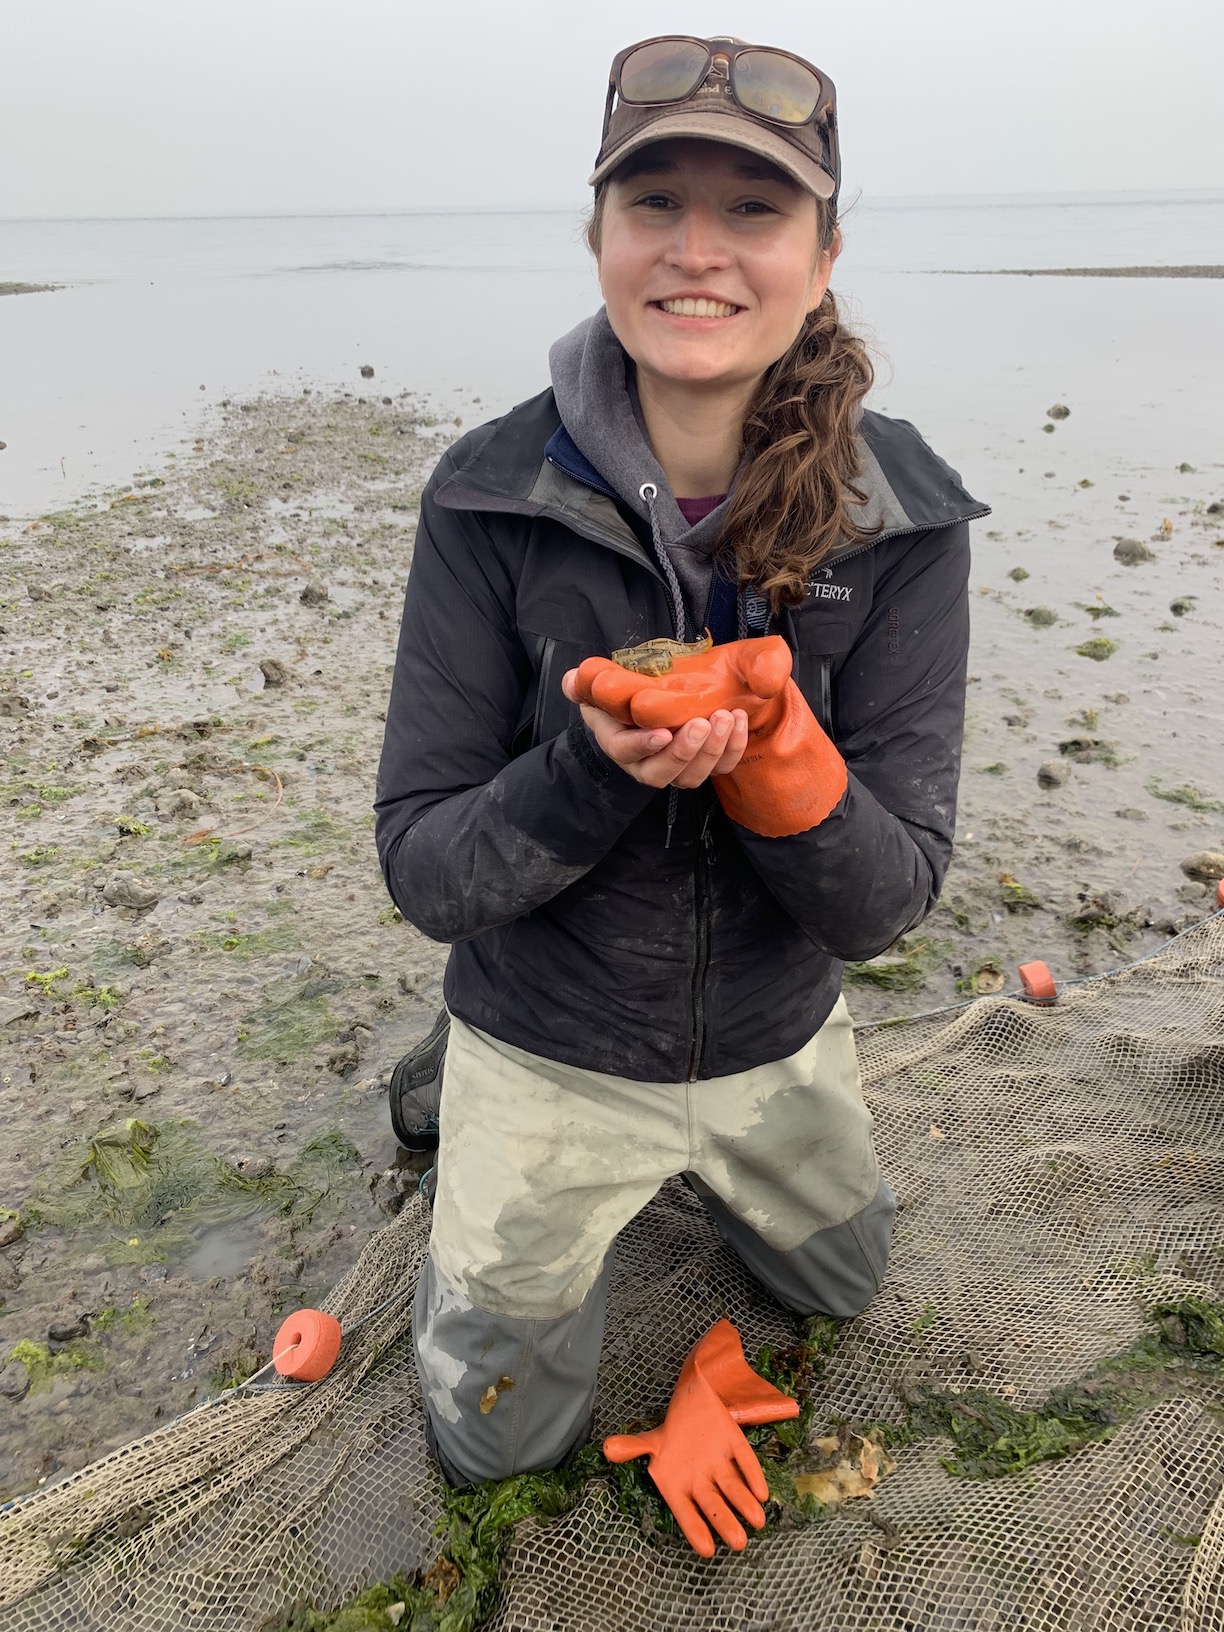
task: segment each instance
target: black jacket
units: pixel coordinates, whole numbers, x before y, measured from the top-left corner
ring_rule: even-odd
[[[818,1030],[839,995],[843,960],[873,957],[922,920],[936,901],[951,853],[962,730],[968,634],[968,520],[988,513],[907,423],[868,412],[861,428],[868,520],[883,523],[874,543],[845,546],[814,573],[806,600],[778,624],[793,648],[795,678],[847,761],[848,792],[823,824],[794,838],[764,839],[729,822],[708,786],[680,794],[677,821],[667,843],[668,793],[645,789],[604,756],[559,688],[562,674],[586,657],[673,632],[667,589],[640,523],[606,492],[584,461],[566,460],[551,390],[462,438],[442,459],[423,495],[379,772],[375,837],[388,889],[404,916],[432,939],[452,943],[444,990],[450,1011],[497,1038],[547,1058],[635,1079],[673,1082],[725,1075],[792,1054]]]

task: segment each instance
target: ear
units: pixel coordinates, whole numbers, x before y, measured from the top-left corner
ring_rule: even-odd
[[[840,228],[836,228],[832,244],[828,249],[821,251],[813,272],[808,305],[808,310],[813,311],[819,306],[829,285],[834,263],[841,252],[843,245],[843,240]]]

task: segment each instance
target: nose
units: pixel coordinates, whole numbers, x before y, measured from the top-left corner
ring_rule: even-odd
[[[667,263],[678,271],[694,277],[705,271],[725,268],[731,263],[731,247],[725,224],[720,220],[718,212],[703,202],[695,201],[678,214],[668,248]]]

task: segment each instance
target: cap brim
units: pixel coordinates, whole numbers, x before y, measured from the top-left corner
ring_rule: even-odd
[[[801,152],[781,134],[747,117],[678,108],[663,114],[640,127],[600,160],[589,179],[589,185],[595,186],[604,180],[628,158],[645,147],[666,139],[683,138],[713,141],[744,149],[774,164],[807,191],[822,199],[832,198],[835,190],[834,180],[816,161]]]

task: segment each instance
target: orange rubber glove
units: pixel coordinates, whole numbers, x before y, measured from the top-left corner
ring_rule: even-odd
[[[661,1427],[641,1434],[610,1436],[603,1444],[604,1455],[615,1464],[646,1454],[651,1477],[691,1546],[704,1558],[713,1558],[715,1547],[711,1527],[732,1550],[744,1550],[748,1537],[736,1513],[758,1530],[766,1523],[762,1502],[768,1498],[768,1485],[758,1461],[736,1420],[759,1423],[797,1417],[799,1405],[747,1368],[737,1330],[724,1319],[708,1332],[686,1359]],[[719,1386],[728,1388],[731,1399],[723,1399]]]
[[[712,778],[715,790],[729,817],[762,836],[779,837],[807,831],[823,820],[839,802],[847,786],[846,766],[791,677],[791,653],[781,636],[770,636],[727,643],[699,654],[674,656],[670,672],[656,676],[635,672],[605,658],[588,658],[578,668],[575,687],[579,700],[598,707],[626,725],[676,730],[693,718],[707,718],[715,709],[744,709],[748,719],[749,742],[737,768]]]

